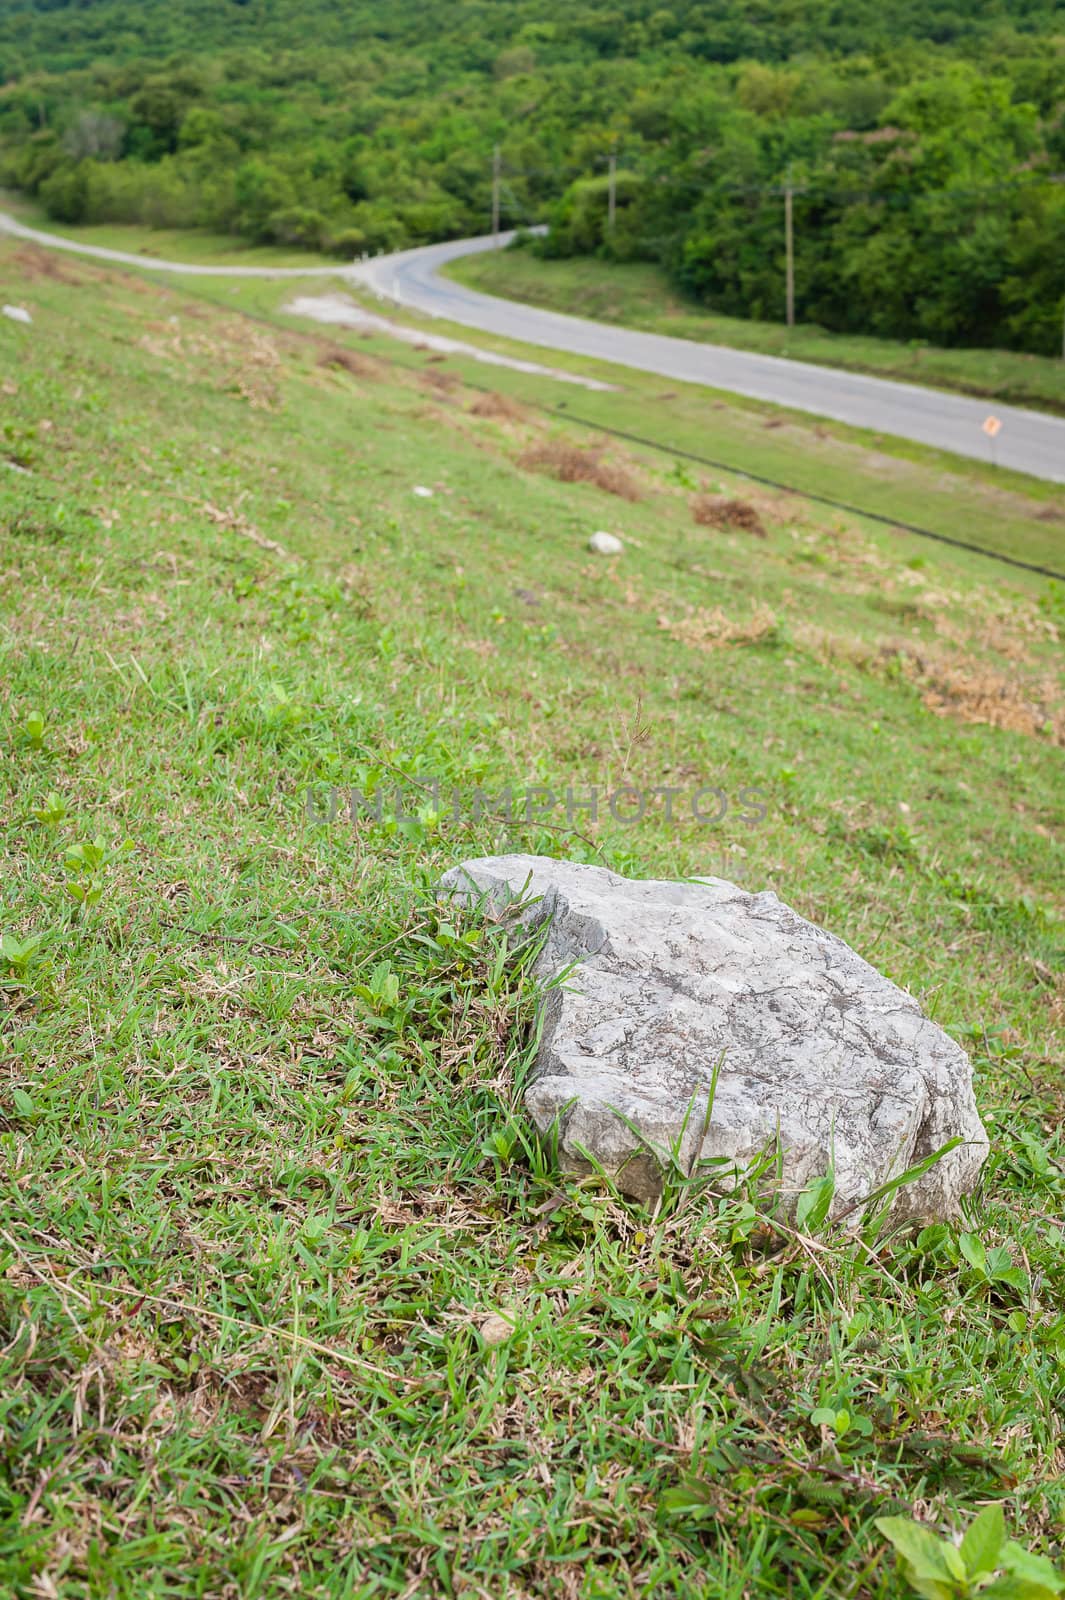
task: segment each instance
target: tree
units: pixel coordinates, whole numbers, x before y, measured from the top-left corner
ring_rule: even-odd
[[[86,109],[79,112],[64,134],[62,143],[65,152],[76,162],[87,159],[106,161],[117,160],[121,153],[125,135],[124,125],[117,118],[97,110]]]

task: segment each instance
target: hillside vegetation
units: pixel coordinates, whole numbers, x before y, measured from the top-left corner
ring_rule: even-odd
[[[494,147],[500,148],[503,221],[554,220],[550,250],[658,262],[683,291],[728,315],[780,320],[784,306],[782,186],[796,189],[797,301],[802,319],[836,330],[1055,354],[1060,348],[1065,287],[1065,186],[1052,180],[1065,169],[1065,3],[986,0],[949,10],[922,0],[750,5],[618,0],[612,7],[568,8],[553,0],[429,0],[366,4],[366,0],[97,0],[83,5],[6,0],[0,7],[0,180],[41,199],[53,219],[205,227],[350,255],[487,229]],[[618,165],[615,225],[608,226],[607,165],[613,151]]]
[[[1063,1197],[1061,587],[946,548],[599,439],[544,414],[536,400],[618,419],[676,405],[681,437],[877,482],[883,507],[954,505],[960,529],[998,523],[1031,559],[1060,527],[1061,507],[966,470],[898,458],[702,394],[669,398],[649,378],[602,396],[372,340],[307,333],[277,312],[287,287],[214,281],[203,296],[2,241],[0,289],[32,322],[0,321],[4,416],[0,459],[0,1588],[21,1600],[370,1600],[892,1597],[912,1592],[874,1520],[890,1514],[951,1534],[990,1503],[1044,1563],[999,1591],[1053,1600],[1065,1512],[1060,1403],[1065,1356]],[[993,1152],[967,1217],[903,1239],[793,1230],[756,1191],[715,1194],[701,1177],[672,1176],[656,1215],[560,1173],[520,1111],[536,988],[497,928],[437,906],[432,883],[460,858],[515,847],[643,874],[719,873],[777,893],[906,985],[970,1051]],[[762,790],[767,812],[756,826],[731,811],[711,828],[657,797],[637,825],[618,823],[605,798],[621,786]],[[626,540],[615,562],[587,554],[600,527]],[[384,803],[329,814],[353,788]]]

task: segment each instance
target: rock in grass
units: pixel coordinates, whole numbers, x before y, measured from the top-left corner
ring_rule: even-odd
[[[623,541],[615,535],[605,531],[597,531],[592,534],[588,542],[589,551],[602,555],[613,555],[620,554],[624,548]]]
[[[766,1175],[790,1212],[805,1186],[832,1169],[835,1183],[830,1216],[859,1220],[863,1199],[958,1136],[965,1141],[885,1200],[893,1221],[948,1219],[975,1183],[989,1145],[974,1102],[970,1062],[962,1050],[915,1002],[834,935],[805,921],[771,893],[749,893],[723,880],[634,881],[595,867],[524,855],[471,859],[442,878],[439,891],[473,905],[483,900],[502,919],[545,937],[534,971],[542,981],[573,970],[544,994],[542,1038],[524,1101],[541,1133],[557,1122],[563,1165],[579,1173],[602,1167],[629,1194],[651,1201],[661,1192],[667,1166],[688,1174],[705,1161],[745,1168],[771,1153]]]

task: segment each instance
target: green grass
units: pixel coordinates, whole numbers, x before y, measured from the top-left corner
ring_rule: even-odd
[[[662,270],[651,264],[617,264],[592,259],[542,260],[525,248],[462,258],[446,267],[446,272],[469,287],[574,314],[684,338],[837,367],[960,392],[1060,414],[1065,413],[1065,361],[998,350],[939,348],[925,344],[830,333],[820,326],[800,323],[796,328],[715,314],[679,293]]]
[[[28,227],[93,246],[197,265],[287,267],[330,266],[339,268],[343,264],[336,258],[297,248],[250,244],[247,240],[202,229],[152,228],[131,224],[69,225],[53,220],[41,206],[24,196],[0,191],[0,208]]]
[[[1065,523],[1065,505],[1059,487],[978,462],[964,460],[918,444],[698,386],[678,384],[665,391],[657,378],[485,335],[474,336],[483,346],[543,363],[612,378],[617,394],[585,394],[549,381],[498,379],[508,390],[597,425],[615,428],[789,485],[801,493],[818,494],[1059,572],[1065,568],[1061,530]],[[177,230],[168,232],[132,227],[59,227],[61,235],[83,242],[197,264],[287,266],[326,264],[326,258],[248,246],[230,237]],[[284,283],[191,279],[183,287],[189,293],[277,321],[296,293],[323,293],[321,279]],[[469,329],[394,309],[388,314],[469,341]],[[449,360],[446,369],[480,384],[485,381],[485,367],[470,358]],[[52,223],[24,199],[4,203],[25,221],[52,231]],[[695,461],[680,469],[690,482],[718,482],[722,475],[715,466],[711,480]],[[904,550],[908,541],[896,531],[896,549]],[[380,303],[367,295],[367,307],[380,313]],[[385,339],[383,345],[395,359],[395,343]]]
[[[815,494],[1060,572],[1064,570],[1062,528],[1065,524],[1065,503],[1060,486],[906,441],[693,385],[678,384],[664,390],[660,378],[487,335],[438,319],[426,319],[363,296],[369,310],[502,353],[610,380],[616,392],[588,392],[551,380],[487,368],[472,357],[424,358],[383,337],[357,339],[356,346],[415,369],[426,369],[481,386],[488,383],[576,425],[579,437],[595,443],[598,428],[616,429],[663,445],[659,466],[670,470],[677,489],[733,487],[748,492],[743,473],[765,476],[804,494]],[[182,287],[198,297],[306,332],[310,324],[284,310],[296,295],[324,293],[321,281],[190,280]],[[928,559],[968,573],[987,573],[986,561],[950,552],[896,526],[881,534],[875,522],[858,519],[858,525],[882,538],[900,561]],[[696,461],[669,454],[676,449],[691,452]],[[804,513],[799,499],[791,502],[796,516]]]
[[[519,467],[526,447],[587,437],[531,408],[491,417],[464,375],[534,401],[561,397],[548,382],[274,324],[281,292],[260,283],[202,295],[64,260],[53,277],[4,242],[0,281],[34,323],[0,325],[5,392],[0,473],[0,735],[3,785],[0,1010],[0,1577],[17,1597],[370,1596],[896,1596],[908,1592],[873,1518],[910,1512],[946,1531],[1001,1501],[1015,1537],[1057,1559],[1064,1531],[1059,1408],[1065,1350],[1061,1114],[1062,930],[1060,588],[722,479],[761,510],[767,539],[695,525],[689,484],[666,455],[611,446],[643,492],[635,503]],[[499,934],[438,909],[431,884],[463,857],[513,847],[656,874],[737,873],[844,936],[969,1045],[994,1154],[964,1227],[1019,1270],[993,1284],[955,1227],[865,1247],[830,1235],[810,1241],[697,1182],[672,1188],[656,1216],[556,1172],[519,1112],[535,989],[519,965],[498,960]],[[768,791],[766,822],[709,829],[654,808],[637,828],[557,808],[545,825],[443,817],[317,822],[306,792],[434,783],[445,790],[710,783]],[[940,491],[1012,506],[1018,551],[1036,548],[1039,502],[972,473]],[[771,463],[781,436],[741,407],[711,412],[726,439]],[[883,493],[918,494],[942,463],[894,462]],[[584,546],[600,526],[627,539],[622,559],[594,562]],[[838,446],[856,481],[874,481],[878,459],[853,442]],[[580,399],[580,407],[646,407],[651,387]],[[840,1438],[810,1420],[826,1404],[862,1419]],[[705,425],[714,403],[683,396],[666,415]],[[99,838],[110,855],[95,867],[67,851]]]

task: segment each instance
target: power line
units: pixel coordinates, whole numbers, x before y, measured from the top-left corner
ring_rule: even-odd
[[[726,184],[691,176],[670,176],[657,169],[624,164],[619,153],[617,173],[647,180],[656,190],[723,197],[747,198],[761,196],[779,199],[786,196],[789,186],[794,197],[807,196],[826,203],[910,204],[919,201],[947,198],[970,199],[1065,185],[1065,173],[1050,173],[992,183],[928,188],[901,186],[881,191],[871,188],[831,188],[815,181],[802,184],[775,183]],[[587,175],[587,169],[574,166],[553,169],[508,167],[504,162],[504,170],[509,178],[541,177],[562,180]]]
[[[771,488],[937,542],[983,556],[1022,570],[1065,582],[1065,574],[955,537],[785,483],[767,476],[672,445],[649,439],[644,436],[581,417],[569,411],[567,403],[561,401],[557,407],[539,406],[533,403],[536,408],[594,430],[674,456],[736,475]]]
[[[1050,579],[1065,582],[1065,573],[967,541],[781,481],[759,473],[623,429],[582,417],[570,411],[565,400],[553,406],[522,397],[522,403],[532,409],[596,432],[642,446],[675,458],[694,462],[809,501],[938,543]],[[275,331],[286,326],[262,314],[231,307],[245,318]],[[421,367],[392,356],[378,356],[387,365],[405,372],[421,371]],[[328,348],[336,339],[299,328],[299,337]],[[219,309],[219,302],[182,284],[179,293]],[[486,394],[499,393],[495,388],[463,376],[464,387]]]

